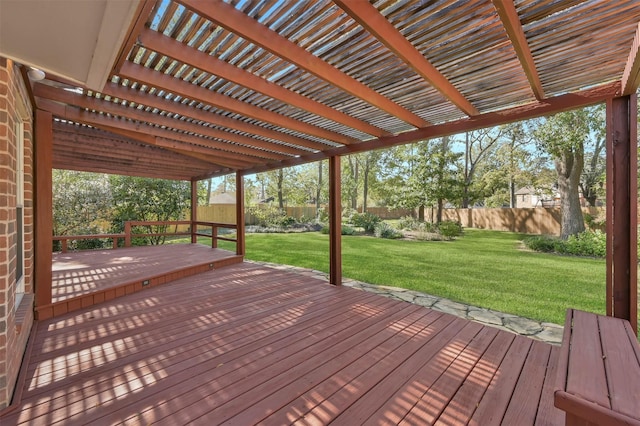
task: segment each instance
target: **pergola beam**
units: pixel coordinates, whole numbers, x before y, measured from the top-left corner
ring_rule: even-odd
[[[136,17],[132,23],[130,30],[126,33],[128,34],[119,52],[113,68],[114,73],[117,74],[121,66],[127,59],[140,33],[144,28],[145,24],[155,7],[157,0],[142,0],[138,7],[138,11],[135,15]]]
[[[211,170],[214,165],[220,171],[225,167],[221,165],[210,163],[181,154],[167,152],[161,153],[137,146],[132,147],[120,142],[84,136],[58,132],[54,131],[54,154],[63,154],[69,156],[80,155],[105,157],[118,162],[123,167],[139,168],[145,166],[168,170],[174,169],[183,171],[187,169],[198,170]]]
[[[219,155],[224,159],[226,155],[230,159],[236,158],[245,159],[242,155],[278,159],[286,156],[273,154],[242,146],[235,146],[192,135],[186,134],[141,123],[136,123],[126,119],[107,116],[107,115],[90,112],[86,110],[60,104],[47,100],[39,99],[38,106],[42,109],[49,111],[58,117],[75,122],[103,128],[110,130],[115,128],[134,133],[138,132],[142,134],[141,140],[149,141],[150,144],[166,147],[153,137],[162,138],[172,142],[173,147],[192,151]],[[231,153],[230,146],[234,148]]]
[[[472,116],[480,113],[446,77],[429,62],[422,53],[415,48],[372,4],[367,0],[334,0],[335,3],[356,21],[366,30],[375,37],[398,57],[411,67],[443,95],[467,115]]]
[[[428,122],[398,104],[387,98],[318,57],[238,10],[234,6],[219,0],[204,2],[197,0],[176,0],[189,9],[245,39],[265,49],[304,70],[354,96],[418,128],[428,126]]]
[[[283,159],[287,157],[280,154],[265,152],[262,150],[276,151],[294,155],[300,155],[308,151],[228,132],[186,121],[180,120],[134,108],[128,107],[109,101],[67,91],[36,83],[34,90],[35,96],[78,107],[98,111],[120,117],[125,117],[145,123],[170,128],[213,138],[227,144],[227,150],[233,151],[238,149],[237,144],[258,150],[257,154],[266,158],[277,159]],[[221,149],[225,149],[223,145],[219,145]]]
[[[640,84],[640,22],[637,28],[624,71],[622,79],[622,95],[630,95],[636,93],[637,90]]]
[[[514,49],[528,80],[532,90],[536,99],[541,100],[545,98],[543,87],[528,43],[513,0],[492,0]]]
[[[169,92],[194,100],[199,100],[208,105],[284,128],[293,130],[341,144],[350,144],[358,142],[358,140],[333,131],[328,130],[234,99],[203,88],[176,78],[170,75],[164,74],[137,64],[126,62],[121,69],[120,76],[152,87],[164,89]],[[328,146],[314,142],[318,150]]]
[[[242,171],[246,175],[270,170],[280,167],[287,167],[326,159],[336,155],[346,155],[405,144],[500,125],[592,105],[620,94],[620,83],[612,83],[576,93],[572,93],[546,99],[542,102],[538,102],[514,108],[508,111],[493,112],[436,125],[421,129],[402,133],[392,137],[380,138],[362,142],[360,144],[336,148],[279,162],[263,165]]]
[[[363,121],[350,116],[328,106],[271,82],[263,78],[221,60],[216,57],[184,44],[150,29],[145,29],[139,36],[139,43],[144,47],[188,65],[268,96],[301,109],[371,135],[378,137],[391,135],[388,132]]]
[[[158,109],[158,110],[180,115],[184,117],[205,122],[212,126],[227,128],[296,146],[314,149],[324,148],[324,145],[314,141],[232,118],[164,98],[132,88],[113,83],[107,83],[103,89],[102,94],[123,100]],[[206,92],[199,98],[190,100],[206,104]],[[169,88],[157,87],[170,93],[177,93]]]

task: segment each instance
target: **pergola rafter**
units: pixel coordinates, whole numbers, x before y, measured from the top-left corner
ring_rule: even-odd
[[[249,117],[282,127],[311,135],[341,144],[354,143],[358,141],[338,133],[305,123],[226,96],[221,95],[193,84],[187,83],[181,80],[134,63],[128,62],[123,65],[119,76],[135,81],[172,93],[177,93],[190,99],[196,99],[205,98],[208,104],[224,110]],[[314,144],[320,147],[322,144]]]
[[[422,53],[417,50],[380,12],[366,0],[337,0],[334,2],[344,10],[365,29],[372,34],[389,49],[410,66],[466,114],[470,116],[479,115],[478,111],[459,91],[456,87],[429,62]]]
[[[383,130],[315,101],[234,66],[211,55],[200,51],[149,29],[145,29],[138,38],[140,44],[144,47],[219,77],[264,94],[270,97],[332,120],[374,136],[387,136],[391,134]]]
[[[191,10],[241,36],[281,57],[286,58],[297,66],[368,102],[396,117],[416,127],[423,127],[429,124],[426,121],[344,73],[283,37],[252,19],[232,6],[222,1],[214,1],[205,3],[192,0],[179,0],[178,2]]]

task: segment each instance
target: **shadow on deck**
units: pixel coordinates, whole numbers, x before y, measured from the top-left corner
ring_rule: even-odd
[[[233,264],[242,262],[243,257],[227,250],[215,249],[199,244],[173,244],[167,245],[134,247],[111,250],[100,250],[60,253],[53,253],[52,294],[52,304],[38,309],[38,319],[44,319],[91,306],[99,303],[182,278]]]
[[[564,423],[564,414],[553,407],[553,390],[559,348],[412,304],[345,287],[335,287],[316,279],[255,264],[242,263],[216,271],[206,272],[59,317],[35,323],[13,411],[0,420],[3,426],[22,424],[204,424],[401,424],[552,425]]]

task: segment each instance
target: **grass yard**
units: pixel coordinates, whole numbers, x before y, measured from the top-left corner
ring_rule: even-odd
[[[360,236],[342,236],[343,276],[370,283],[402,287],[448,298],[456,301],[563,325],[566,307],[572,307],[598,313],[605,313],[605,260],[569,257],[525,251],[521,247],[522,235],[506,232],[467,229],[464,236],[452,242],[389,240]],[[290,234],[246,234],[246,259],[292,265],[328,272],[328,236],[317,233],[294,233]],[[234,244],[221,242],[220,247],[235,250]],[[202,244],[210,244],[210,240],[204,238]]]

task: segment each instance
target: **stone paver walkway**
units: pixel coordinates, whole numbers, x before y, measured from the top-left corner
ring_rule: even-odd
[[[444,298],[406,289],[379,285],[374,285],[346,278],[343,281],[343,285],[358,289],[375,293],[398,300],[406,301],[487,325],[510,332],[522,335],[556,345],[560,345],[562,340],[563,326],[551,323],[542,322],[496,311],[452,301]],[[328,281],[328,275],[320,271],[287,265],[283,265],[264,262],[257,262],[245,260],[245,262],[259,263],[276,269],[285,270]]]

